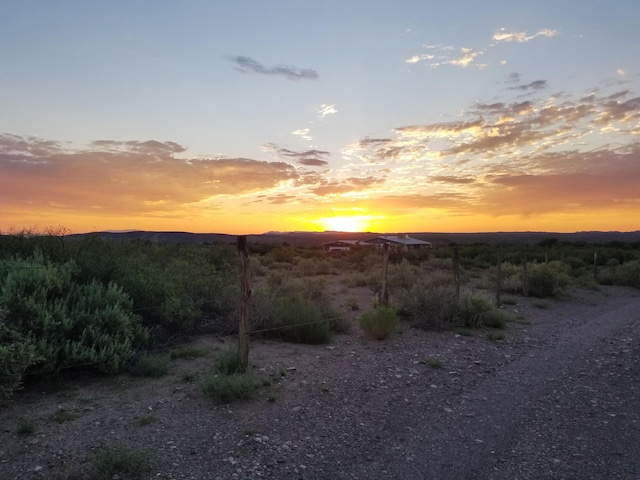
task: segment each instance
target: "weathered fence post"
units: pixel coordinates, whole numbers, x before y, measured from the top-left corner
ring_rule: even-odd
[[[244,370],[248,369],[249,340],[248,336],[250,321],[251,299],[251,283],[247,243],[246,236],[237,236],[237,245],[240,261],[241,295],[240,315],[238,335],[238,346],[241,363]]]
[[[594,252],[593,261],[593,273],[594,279],[597,279],[597,251]]]
[[[523,294],[526,298],[528,295],[528,260],[526,256],[525,255],[522,265],[522,286]]]
[[[496,271],[496,306],[499,307],[501,306],[501,300],[502,278],[502,269],[501,265],[502,261],[500,248],[497,252]]]
[[[456,292],[456,297],[459,298],[460,296],[460,259],[459,246],[455,245],[454,247],[452,260],[453,264],[453,270]]]
[[[383,261],[382,282],[380,296],[380,305],[384,307],[388,307],[389,300],[389,296],[387,282],[388,271],[389,249],[389,243],[385,242],[383,246]]]

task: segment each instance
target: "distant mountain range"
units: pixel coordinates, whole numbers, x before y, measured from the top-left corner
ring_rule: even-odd
[[[453,243],[464,244],[482,243],[489,244],[535,244],[547,239],[555,238],[559,241],[570,242],[581,242],[602,244],[612,242],[640,242],[640,231],[626,232],[611,231],[607,232],[595,231],[586,231],[571,233],[537,232],[490,232],[466,233],[403,232],[414,238],[431,242],[435,246]],[[106,231],[83,234],[72,234],[67,237],[74,238],[79,238],[89,235],[96,235],[102,238],[110,238],[116,240],[138,240],[165,243],[235,243],[238,236],[218,233],[161,232],[143,231]],[[325,232],[269,232],[258,235],[247,235],[247,242],[300,245],[316,245],[337,240],[364,240],[381,235],[393,235],[393,232],[384,233],[360,232],[359,233],[327,231]]]

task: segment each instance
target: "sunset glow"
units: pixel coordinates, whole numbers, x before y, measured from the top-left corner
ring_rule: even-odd
[[[62,226],[72,232],[133,229],[241,234],[299,230],[418,232],[640,230],[640,73],[635,45],[640,45],[640,2],[621,2],[617,7],[566,0],[561,11],[546,3],[470,2],[463,16],[453,5],[354,1],[337,4],[253,4],[251,10],[233,2],[196,1],[150,10],[131,2],[43,2],[37,10],[22,2],[7,2],[0,17],[0,44],[13,46],[2,51],[0,87],[0,199],[0,231]]]

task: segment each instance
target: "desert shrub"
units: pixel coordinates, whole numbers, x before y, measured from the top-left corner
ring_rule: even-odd
[[[145,354],[139,357],[133,364],[129,366],[128,370],[132,375],[137,376],[155,378],[161,377],[167,374],[171,357],[171,353],[164,353],[162,354]]]
[[[494,308],[493,303],[486,296],[478,295],[468,294],[463,296],[459,299],[457,317],[464,327],[471,328],[478,328],[483,326],[485,318]]]
[[[394,330],[398,321],[398,317],[395,309],[391,307],[384,307],[380,306],[372,310],[363,314],[359,320],[360,325],[366,333],[370,335],[374,338],[380,340],[384,339],[390,335]]]
[[[519,293],[522,289],[522,267],[509,262],[505,262],[501,264],[502,282],[502,290],[509,293]]]
[[[491,328],[502,329],[506,328],[507,322],[513,321],[513,318],[507,311],[494,308],[483,316],[482,321],[483,326]]]
[[[328,321],[324,319],[318,307],[311,301],[298,294],[299,295],[286,296],[278,299],[273,314],[273,325],[277,330],[278,334],[283,340],[298,343],[320,344],[328,342],[330,338],[330,326]]]
[[[24,375],[28,368],[35,363],[38,358],[35,351],[35,345],[26,337],[13,330],[9,329],[5,324],[4,311],[0,311],[0,401],[8,400],[12,397],[15,391],[19,389],[22,383]]]
[[[424,329],[440,329],[451,323],[457,318],[458,310],[458,304],[455,289],[448,275],[435,275],[418,281],[408,289],[398,292],[397,299],[400,312],[410,318],[414,326]]]
[[[536,263],[530,265],[528,271],[528,293],[533,296],[542,298],[551,297],[556,297],[563,294],[569,284],[570,280],[565,268],[559,261],[552,261],[552,262],[540,264]]]
[[[24,365],[31,358],[27,371],[55,371],[79,365],[89,366],[101,372],[112,373],[120,371],[136,346],[144,343],[147,339],[147,332],[141,325],[140,318],[132,313],[132,300],[115,284],[104,285],[94,281],[87,284],[77,284],[74,275],[78,270],[73,262],[54,264],[45,259],[41,254],[37,253],[28,259],[13,258],[0,261],[0,304],[5,307],[4,334],[20,339],[15,346],[2,342],[3,352],[12,351],[21,359],[14,367]]]
[[[157,455],[150,450],[143,448],[134,448],[123,445],[114,445],[105,448],[96,454],[94,460],[94,466],[96,478],[108,480],[115,478],[120,478],[124,480],[129,480],[138,478],[145,473],[151,470],[157,462]]]
[[[394,290],[402,288],[410,288],[415,283],[417,274],[416,273],[416,267],[411,264],[406,258],[402,258],[401,262],[397,264],[392,264],[388,265],[388,284],[390,288]]]
[[[239,373],[244,373],[245,369],[243,365],[238,347],[234,346],[218,351],[215,356],[214,361],[214,372],[219,374],[228,375]]]
[[[248,399],[252,397],[255,392],[263,383],[262,379],[250,373],[234,373],[229,375],[219,374],[212,374],[205,378],[201,386],[203,393],[217,404],[226,404],[236,400]]]
[[[640,261],[634,260],[623,264],[616,267],[611,278],[612,278],[612,283],[619,285],[632,286],[630,287],[640,288]]]

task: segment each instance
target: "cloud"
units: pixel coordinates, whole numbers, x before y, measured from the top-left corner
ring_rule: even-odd
[[[323,104],[318,110],[317,112],[319,117],[322,118],[326,117],[328,115],[334,114],[338,112],[339,111],[335,108],[335,104]]]
[[[440,175],[430,176],[430,180],[434,182],[454,184],[471,184],[476,182],[475,178],[465,177],[450,176]]]
[[[290,80],[298,80],[305,79],[314,80],[319,78],[319,74],[314,69],[302,69],[291,66],[284,65],[280,65],[268,67],[249,57],[243,56],[237,56],[229,58],[229,60],[237,65],[237,71],[238,70],[244,73],[256,73],[266,75],[271,75],[282,76]]]
[[[264,150],[274,152],[281,158],[283,157],[295,159],[297,164],[306,166],[323,167],[327,166],[328,162],[324,159],[330,157],[330,153],[331,152],[313,149],[301,151],[296,151],[285,148],[272,143],[264,145]]]
[[[185,149],[172,142],[143,141],[117,142],[104,140],[93,142],[87,150],[62,150],[57,143],[10,135],[0,135],[0,196],[3,207],[16,209],[25,208],[116,215],[156,214],[174,212],[177,208],[223,195],[236,195],[271,189],[283,182],[298,177],[293,167],[283,162],[267,162],[244,158],[224,159],[177,159],[173,155]]]
[[[371,176],[364,178],[351,177],[341,181],[337,180],[320,180],[319,185],[309,188],[311,192],[319,196],[328,196],[337,195],[365,190],[372,186],[381,184],[385,182],[385,178],[378,178]]]
[[[310,129],[309,128],[306,128],[302,129],[298,129],[290,133],[293,135],[300,137],[301,139],[308,140],[312,140],[312,138],[309,134]]]
[[[547,81],[545,80],[536,80],[528,84],[520,85],[509,87],[506,88],[509,90],[518,90],[522,91],[533,90],[540,90],[548,88]]]
[[[540,36],[547,37],[553,37],[558,35],[558,30],[546,29],[541,30],[535,34],[530,36],[524,31],[509,31],[505,28],[501,28],[494,34],[492,38],[497,42],[512,42],[521,43],[528,42]]]
[[[478,68],[483,68],[487,65],[475,63],[475,59],[480,55],[484,54],[484,50],[479,50],[465,47],[457,48],[452,46],[434,45],[425,45],[424,48],[428,49],[429,53],[414,55],[405,61],[407,63],[414,64],[425,60],[427,65],[433,68],[439,67],[443,65],[447,65],[458,66],[464,68],[471,66]]]

